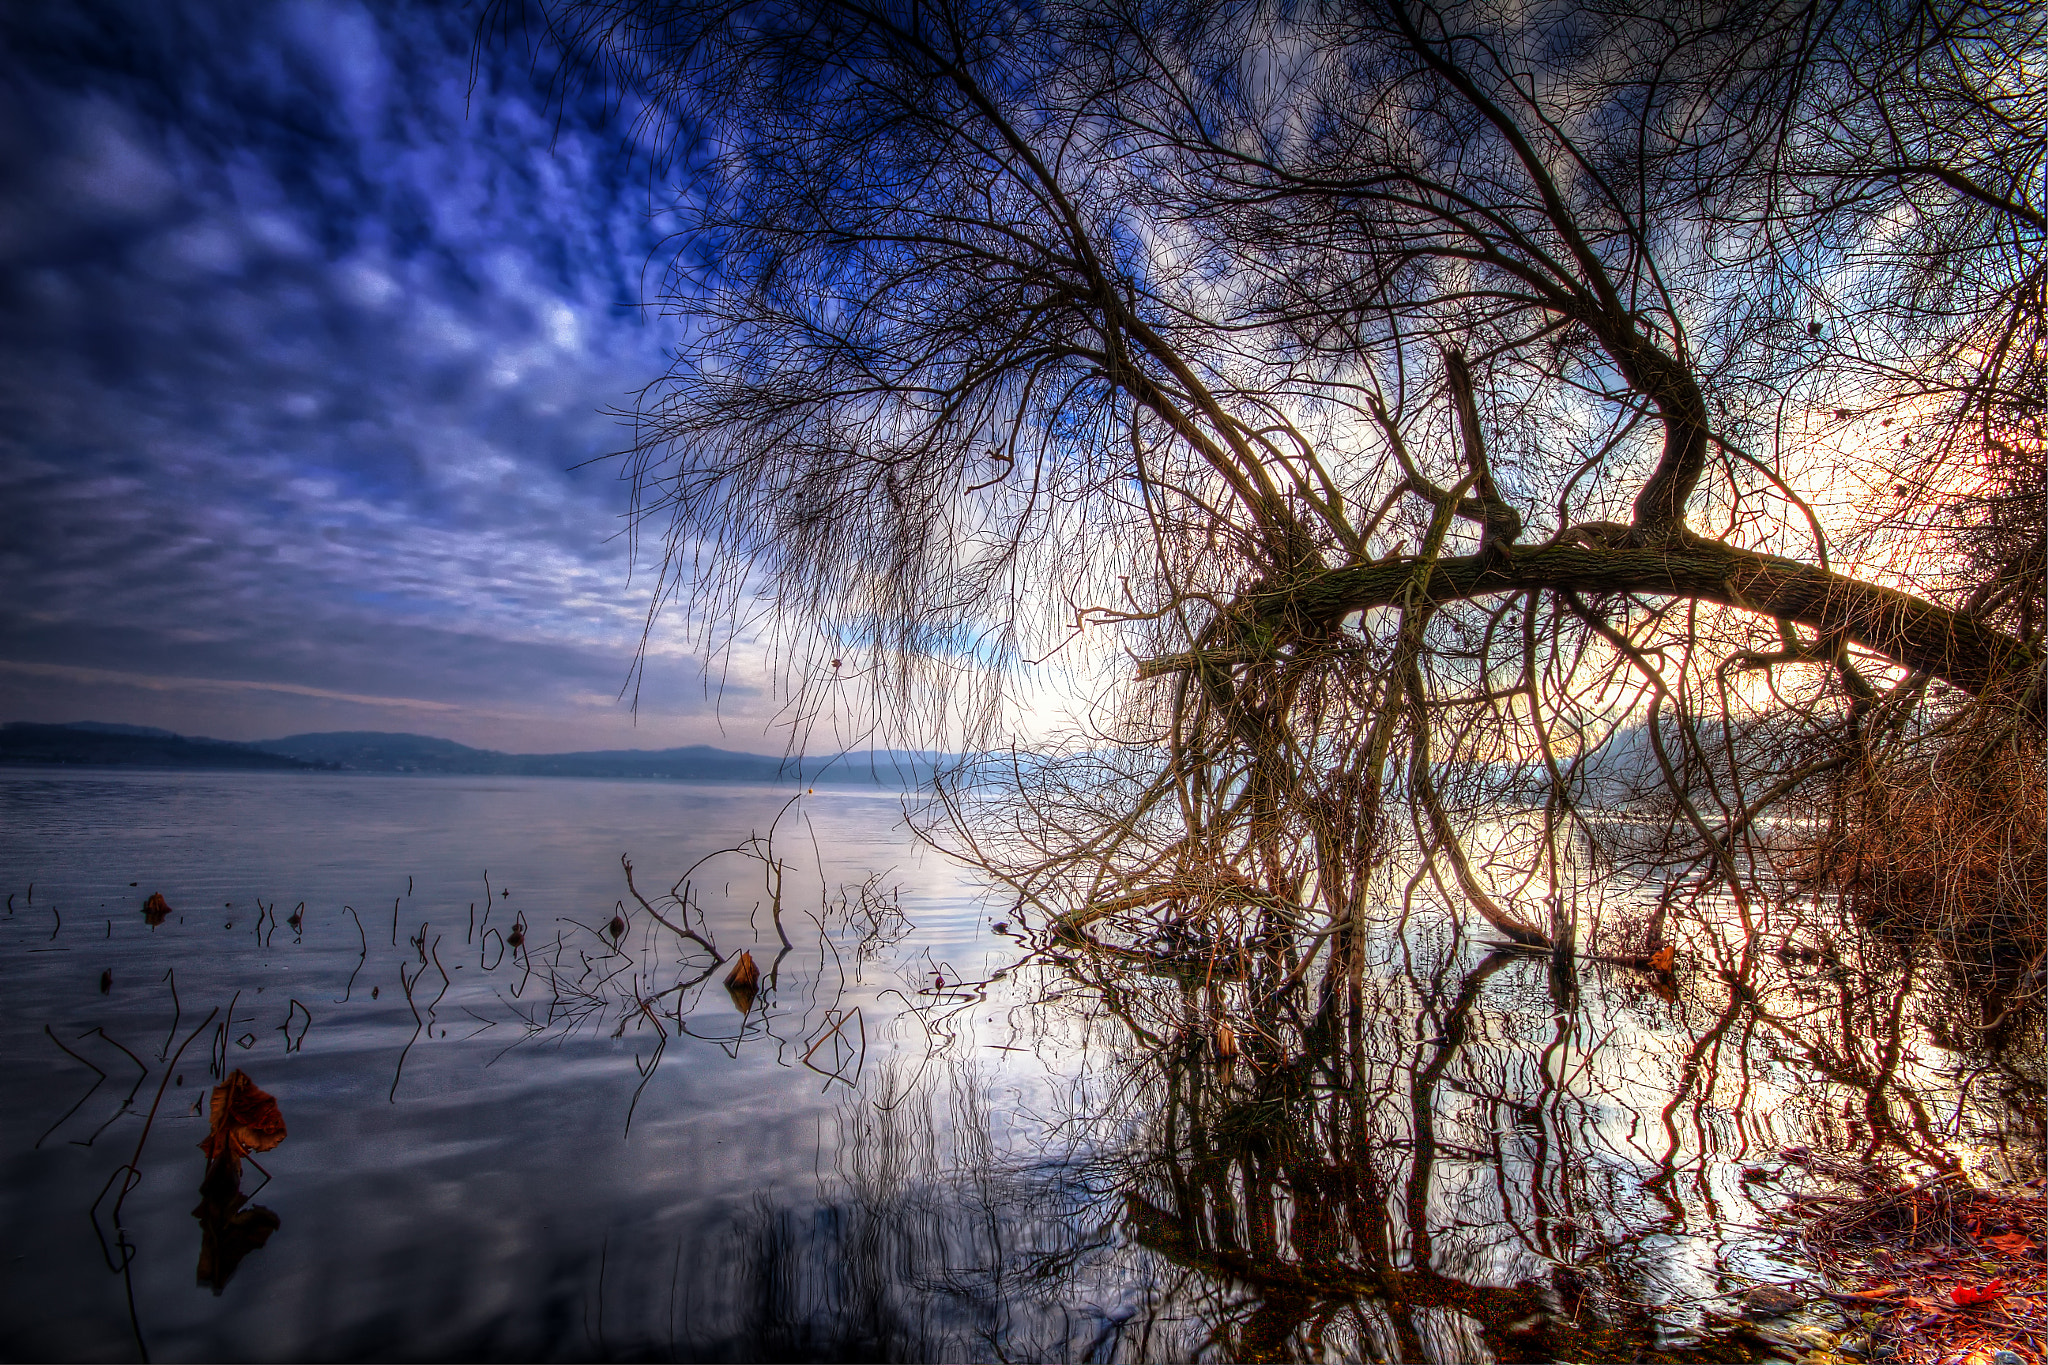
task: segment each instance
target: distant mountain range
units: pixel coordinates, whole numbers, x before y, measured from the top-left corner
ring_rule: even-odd
[[[54,725],[13,722],[0,726],[0,765],[72,765],[296,771],[356,771],[443,774],[740,781],[777,783],[820,782],[896,785],[926,780],[946,755],[906,750],[861,751],[824,759],[783,759],[698,745],[664,750],[615,750],[549,754],[514,754],[474,748],[441,738],[403,733],[353,731],[300,734],[273,740],[244,743],[183,736],[164,729],[99,722]]]
[[[281,771],[305,771],[339,766],[268,752],[257,747],[201,738],[187,738],[166,730],[90,722],[68,725],[15,723],[0,727],[0,765],[80,765],[168,768],[226,768]]]

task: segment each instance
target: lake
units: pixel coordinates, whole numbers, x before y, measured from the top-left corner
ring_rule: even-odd
[[[13,1359],[337,1359],[1042,1360],[1315,1359],[1770,1358],[1700,1306],[1732,1286],[1793,1275],[1773,1213],[1836,1152],[2019,1161],[1984,1106],[1997,1078],[1918,1024],[1882,962],[1785,960],[1763,986],[1802,1009],[1735,1021],[1717,992],[1590,966],[1562,985],[1540,960],[1493,952],[1441,919],[1389,927],[1374,947],[1367,1002],[1343,1047],[1218,1059],[1203,1021],[1229,984],[1101,958],[1048,935],[980,875],[912,838],[903,795],[869,788],[465,778],[19,770],[0,773],[0,948],[8,989],[0,997],[0,1199],[13,1243],[0,1297],[0,1352]],[[235,1069],[274,1098],[288,1135],[202,1197],[210,1088]],[[753,990],[723,984],[744,949],[761,972]]]

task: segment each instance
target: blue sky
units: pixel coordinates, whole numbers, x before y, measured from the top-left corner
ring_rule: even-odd
[[[575,468],[623,443],[614,410],[664,371],[677,333],[647,302],[659,284],[663,219],[636,109],[592,95],[549,101],[550,57],[514,40],[476,50],[477,7],[339,3],[121,5],[10,6],[0,27],[0,719],[133,721],[234,739],[338,728],[417,730],[493,747],[538,750],[705,742],[772,751],[768,704],[743,670],[709,698],[680,615],[657,636],[636,725],[618,696],[640,637],[649,579],[629,576],[620,518],[628,499],[611,462]]]

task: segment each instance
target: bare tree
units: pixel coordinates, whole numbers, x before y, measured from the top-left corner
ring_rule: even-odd
[[[663,293],[691,340],[640,409],[630,474],[675,576],[712,621],[775,623],[807,714],[858,675],[910,732],[947,720],[981,743],[1001,733],[1002,703],[1049,669],[1098,692],[1109,718],[1073,742],[1079,784],[1040,761],[1012,769],[1021,818],[975,847],[1025,888],[1065,887],[1068,930],[1141,908],[1237,914],[1342,945],[1364,919],[1371,880],[1405,820],[1425,878],[1523,945],[1570,941],[1573,867],[1606,839],[1592,815],[1602,764],[1630,750],[1662,785],[1675,857],[1734,893],[1744,971],[1757,936],[1746,894],[1762,813],[1941,711],[1998,715],[2009,735],[2038,735],[2043,701],[2039,494],[2048,99],[2036,74],[2047,48],[2034,6],[1928,0],[1539,6],[1434,0],[1295,5],[835,0],[738,6],[589,0],[549,12],[558,39],[608,67],[678,129],[673,180],[687,222]],[[1997,487],[2017,500],[1942,542],[1924,523]]]

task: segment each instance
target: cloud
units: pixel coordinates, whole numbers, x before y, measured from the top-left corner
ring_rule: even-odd
[[[7,661],[0,661],[0,672],[73,683],[141,688],[147,691],[213,693],[266,692],[367,706],[419,712],[457,712],[463,709],[455,703],[429,701],[425,699],[372,696],[311,687],[297,684],[240,679],[169,677],[129,671]]]
[[[444,7],[305,3],[255,8],[221,4],[19,6],[0,22],[0,324],[0,656],[16,665],[11,697],[40,677],[61,694],[64,667],[160,678],[245,680],[178,688],[194,727],[225,735],[248,729],[247,697],[350,705],[418,695],[420,708],[464,707],[471,737],[494,742],[491,716],[544,748],[548,715],[584,725],[591,695],[616,695],[641,638],[649,579],[629,582],[625,489],[600,457],[625,440],[609,411],[662,371],[675,334],[639,302],[667,225],[650,213],[635,114],[594,99],[550,105],[524,49],[488,53],[472,85],[472,21]],[[641,711],[646,737],[667,742],[714,728],[684,609],[650,644],[656,684]],[[743,730],[766,717],[753,662],[726,694],[726,712]]]

